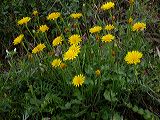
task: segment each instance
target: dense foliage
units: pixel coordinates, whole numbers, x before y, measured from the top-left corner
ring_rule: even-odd
[[[91,119],[104,120],[113,119],[117,120],[124,119],[135,119],[158,120],[160,117],[160,73],[160,52],[157,44],[159,35],[158,24],[158,9],[156,5],[146,0],[142,1],[135,0],[121,0],[118,2],[114,0],[108,4],[106,3],[111,1],[77,0],[35,0],[21,0],[5,1],[5,0],[0,3],[1,16],[0,14],[0,30],[1,58],[0,69],[0,119],[25,119],[48,119],[59,120],[82,119],[86,120]],[[59,12],[55,14],[50,14],[53,12]],[[151,39],[155,39],[154,43]],[[151,9],[152,5],[155,8]]]

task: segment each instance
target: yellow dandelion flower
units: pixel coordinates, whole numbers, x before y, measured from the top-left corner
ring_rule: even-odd
[[[129,3],[132,5],[134,2],[134,0],[129,0]]]
[[[144,31],[142,30],[146,29],[146,24],[141,22],[139,22],[135,23],[132,27],[132,30],[135,31]]]
[[[71,46],[70,45],[69,50],[70,50],[78,54],[80,51],[80,46],[79,45],[75,45],[75,44]]]
[[[59,12],[53,12],[47,16],[47,20],[56,20],[59,16],[60,18],[61,13]]]
[[[36,54],[37,53],[41,51],[46,47],[45,44],[41,44],[41,43],[37,45],[32,51],[32,53]]]
[[[73,13],[69,16],[72,18],[77,19],[81,17],[82,15],[82,13]]]
[[[124,59],[127,63],[128,64],[134,64],[137,65],[135,64],[140,63],[140,59],[142,58],[143,54],[141,52],[137,51],[130,51],[132,52],[128,52]]]
[[[90,33],[96,33],[101,31],[102,29],[103,28],[99,26],[95,26],[91,28],[90,27],[90,31],[89,29]]]
[[[32,51],[32,53],[36,54],[37,53],[39,52],[38,48],[36,46]]]
[[[96,76],[100,76],[101,72],[98,68],[95,72]]]
[[[115,4],[112,2],[108,2],[104,4],[101,6],[102,11],[103,10],[107,10],[113,8],[114,8]]]
[[[128,21],[129,24],[133,22],[133,19],[130,17]]]
[[[108,34],[102,37],[102,42],[110,42],[116,37],[110,34]]]
[[[71,60],[75,59],[78,55],[78,53],[71,50],[68,50],[68,51],[64,53],[64,58],[62,59],[67,60]]]
[[[80,36],[81,35],[75,34],[70,37],[69,38],[69,43],[70,45],[77,44],[75,45],[79,44],[82,40]]]
[[[115,28],[114,25],[108,24],[110,25],[106,25],[105,28],[105,29],[109,31],[114,29]]]
[[[32,19],[29,17],[23,17],[22,19],[18,21],[18,25],[26,24]]]
[[[38,15],[38,11],[36,10],[34,10],[32,14],[35,16]]]
[[[53,40],[52,45],[55,46],[62,44],[63,39],[62,36],[59,36],[57,37]]]
[[[74,86],[79,87],[81,85],[82,87],[82,83],[83,84],[85,80],[85,76],[81,74],[79,75],[78,75],[74,77],[72,83]]]
[[[19,36],[14,39],[13,44],[16,45],[20,43],[23,39],[24,38],[24,34],[20,34]]]
[[[39,31],[44,32],[48,31],[49,29],[50,28],[46,25],[42,25],[39,27]]]
[[[62,61],[59,59],[54,59],[51,64],[52,64],[52,67],[56,67],[55,68],[61,65]]]
[[[67,67],[68,66],[64,63],[61,63],[60,66],[61,69],[63,69]]]

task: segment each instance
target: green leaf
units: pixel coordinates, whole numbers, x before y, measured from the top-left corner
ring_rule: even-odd
[[[94,119],[95,119],[96,115],[96,113],[95,112],[91,112],[91,118]]]
[[[74,93],[74,96],[76,96],[78,100],[82,101],[84,98],[84,97],[79,90],[80,89],[76,89]]]
[[[104,120],[108,120],[109,116],[108,110],[107,112],[106,109],[103,113],[102,118]]]
[[[132,104],[131,103],[127,103],[129,104],[126,104],[128,108],[132,108]]]
[[[136,106],[135,106],[131,109],[135,112],[138,112],[138,109],[140,109]]]
[[[138,111],[139,114],[142,115],[144,114],[144,111],[141,107]]]
[[[149,118],[150,120],[151,116],[150,114],[146,114],[142,117],[144,117],[144,119],[148,120]]]
[[[150,115],[152,115],[149,110],[145,110],[144,113],[143,117],[147,120],[151,118],[152,116]]]
[[[104,95],[104,96],[106,100],[114,102],[118,100],[116,97],[116,94],[112,91],[105,90]]]
[[[65,106],[66,109],[70,109],[71,107],[71,103],[69,102],[68,101],[65,105]]]
[[[74,115],[74,117],[79,117],[86,113],[88,108],[87,108],[82,111]]]
[[[88,85],[94,85],[93,79],[88,78],[85,80],[85,84]]]
[[[109,70],[110,70],[110,69],[109,65],[102,65],[101,68],[102,71]]]
[[[113,116],[113,120],[122,120],[123,118],[117,113],[116,112]]]
[[[89,74],[90,75],[94,73],[93,67],[89,65],[88,66],[85,70],[86,74]]]

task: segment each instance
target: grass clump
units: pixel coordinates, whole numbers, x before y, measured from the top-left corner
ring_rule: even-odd
[[[146,16],[141,15],[144,2],[132,1],[125,3],[127,7],[122,14],[121,8],[123,7],[122,3],[115,2],[97,3],[90,1],[88,3],[84,3],[82,8],[66,12],[62,11],[68,7],[60,1],[63,10],[50,10],[43,13],[37,10],[33,10],[33,13],[25,15],[22,17],[16,20],[17,31],[16,36],[12,41],[13,46],[17,48],[13,51],[6,50],[6,63],[8,70],[4,70],[0,77],[1,95],[0,109],[1,119],[76,119],[134,119],[158,119],[159,115],[159,108],[154,105],[160,106],[158,86],[159,86],[159,66],[158,55],[151,53],[152,47],[145,37],[148,27],[149,22]]]

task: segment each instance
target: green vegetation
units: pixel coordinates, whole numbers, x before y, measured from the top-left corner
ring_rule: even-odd
[[[112,0],[112,3],[104,4],[110,1],[80,0],[37,0],[36,2],[33,0],[13,0],[11,1],[1,1],[0,6],[0,38],[1,49],[0,58],[0,119],[4,120],[17,119],[31,120],[37,119],[47,120],[45,119],[58,120],[82,120],[118,120],[122,119],[127,120],[156,120],[160,119],[160,60],[159,39],[160,27],[158,15],[159,10],[158,6],[159,2],[146,0],[142,1],[134,0],[127,1],[123,0],[118,1]],[[73,13],[79,13],[74,15]]]

